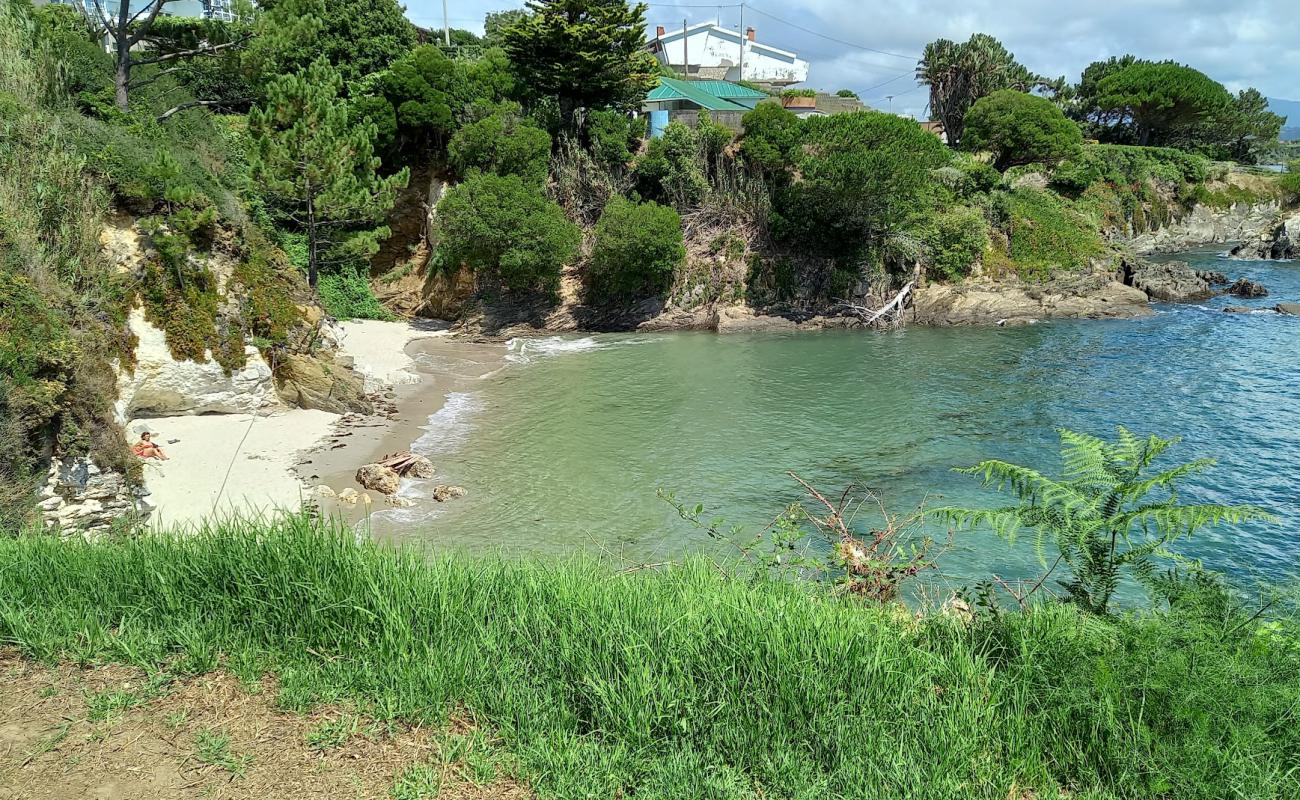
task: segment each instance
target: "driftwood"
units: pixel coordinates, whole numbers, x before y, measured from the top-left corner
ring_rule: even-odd
[[[385,467],[392,468],[399,476],[406,476],[415,466],[423,461],[422,457],[407,450],[383,456],[377,463]]]
[[[838,305],[836,309],[856,317],[865,325],[872,325],[892,312],[901,313],[906,300],[914,287],[915,282],[908,282],[896,295],[891,301],[884,306],[875,310],[862,306],[845,302]]]

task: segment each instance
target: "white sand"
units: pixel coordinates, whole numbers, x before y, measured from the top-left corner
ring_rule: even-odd
[[[233,512],[255,513],[299,509],[307,491],[292,470],[299,451],[311,448],[328,435],[338,415],[316,410],[295,409],[264,416],[233,414],[152,418],[132,421],[128,426],[128,435],[137,440],[140,430],[150,430],[171,460],[145,462],[145,484],[152,494],[146,499],[157,508],[150,520],[164,525],[189,522]]]
[[[340,355],[353,358],[353,368],[365,378],[365,391],[370,392],[391,386],[417,383],[421,380],[415,369],[415,361],[404,351],[407,345],[418,339],[450,335],[445,327],[425,321],[391,322],[368,320],[355,320],[339,323],[343,333],[339,348]]]

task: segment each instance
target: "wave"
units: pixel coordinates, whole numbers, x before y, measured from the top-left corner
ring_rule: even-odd
[[[538,358],[597,350],[607,346],[593,337],[583,337],[579,338],[559,336],[551,336],[542,338],[512,338],[506,342],[507,354],[506,359],[516,363],[530,363]]]

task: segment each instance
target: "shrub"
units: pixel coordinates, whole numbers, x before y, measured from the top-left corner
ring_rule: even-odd
[[[595,238],[588,275],[593,292],[601,299],[632,299],[664,290],[670,285],[675,272],[686,256],[680,217],[675,210],[650,202],[639,204],[621,197],[614,197],[606,207],[596,227]]]
[[[817,97],[817,90],[809,88],[798,88],[796,89],[787,89],[782,91],[780,97]]]
[[[963,206],[945,212],[937,216],[924,233],[928,252],[928,265],[938,276],[949,279],[955,279],[967,276],[972,266],[979,261],[989,243],[988,225],[983,213],[978,209]]]
[[[633,118],[614,110],[595,110],[587,116],[586,132],[590,145],[591,154],[598,162],[609,168],[623,168],[631,161],[641,139],[645,133],[645,121],[640,118]]]
[[[740,146],[741,155],[750,168],[770,177],[784,174],[791,168],[797,156],[801,137],[801,125],[798,117],[780,104],[772,102],[762,102],[742,118],[743,134]]]
[[[343,320],[356,318],[385,320],[393,318],[375,296],[367,276],[353,266],[349,266],[330,272],[322,273],[317,288],[322,306],[330,316]]]
[[[1082,143],[1082,135],[1077,125],[1066,117],[1054,103],[1045,98],[1011,90],[1001,90],[982,98],[975,103],[966,117],[962,148],[975,151],[991,151],[994,156],[996,168],[1003,171],[1012,166],[1041,162],[1052,165],[1078,153]]]
[[[948,148],[913,121],[880,112],[864,111],[833,116],[808,118],[804,123],[804,148],[797,167],[803,179],[777,195],[773,230],[780,238],[799,243],[812,252],[835,258],[858,258],[881,245],[888,236],[909,221],[927,213],[934,207],[935,187],[930,172],[951,162]]]
[[[734,138],[732,131],[724,125],[714,122],[707,111],[701,109],[699,113],[695,133],[707,165],[709,170],[716,169],[717,161]]]
[[[439,245],[437,255],[444,268],[453,269],[463,264],[475,272],[481,280],[494,280],[509,290],[543,289],[552,291],[557,288],[562,267],[576,257],[581,241],[580,230],[564,216],[564,211],[516,175],[502,176],[477,172],[464,182],[448,191],[438,206]]]
[[[696,205],[702,200],[709,187],[703,150],[695,131],[678,122],[670,122],[661,137],[651,140],[646,151],[636,162],[634,172],[637,188],[644,197],[668,203],[678,208],[684,208]]]
[[[466,176],[475,170],[503,175],[515,175],[532,185],[540,186],[546,182],[551,144],[550,135],[523,118],[517,105],[507,103],[501,105],[488,116],[465,125],[452,138],[448,147],[450,162],[460,175]]]

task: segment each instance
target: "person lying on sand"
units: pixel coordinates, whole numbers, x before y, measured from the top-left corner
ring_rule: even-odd
[[[132,446],[132,452],[139,457],[143,459],[151,459],[168,460],[168,456],[164,452],[162,448],[152,442],[150,433],[146,431],[141,433],[141,437],[139,441]]]

